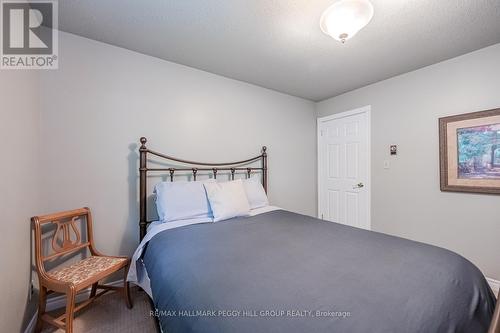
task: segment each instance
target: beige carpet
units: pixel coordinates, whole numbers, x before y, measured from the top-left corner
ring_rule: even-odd
[[[140,291],[136,288],[131,288],[131,292],[133,304],[132,310],[127,308],[121,294],[113,293],[106,294],[99,298],[92,304],[77,313],[74,320],[74,332],[77,333],[89,332],[93,333],[108,332],[157,332],[154,317],[150,316],[151,307],[149,302],[149,298],[146,293]],[[44,323],[43,333],[63,333],[64,331],[51,326],[51,325]],[[50,315],[60,315],[62,310],[56,310]]]

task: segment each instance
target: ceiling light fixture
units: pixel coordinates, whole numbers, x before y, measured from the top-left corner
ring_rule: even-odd
[[[321,30],[326,34],[343,43],[352,37],[369,23],[373,16],[374,12],[373,6],[369,0],[339,0],[326,9],[322,15],[320,21]]]

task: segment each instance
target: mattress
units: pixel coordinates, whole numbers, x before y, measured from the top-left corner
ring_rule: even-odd
[[[154,303],[161,328],[165,332],[385,332],[486,332],[495,307],[495,298],[483,275],[472,263],[455,253],[441,248],[380,233],[359,229],[282,210],[276,210],[254,216],[233,219],[215,223],[196,223],[160,231],[150,238],[142,248],[141,259],[147,271]]]

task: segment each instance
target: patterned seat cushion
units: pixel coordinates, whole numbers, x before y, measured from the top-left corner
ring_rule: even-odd
[[[64,282],[71,282],[76,285],[98,274],[126,261],[126,258],[103,257],[99,256],[91,256],[67,267],[48,272],[48,275],[52,278]]]

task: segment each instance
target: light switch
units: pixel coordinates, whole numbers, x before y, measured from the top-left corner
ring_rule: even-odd
[[[390,169],[390,161],[388,160],[384,160],[384,161],[383,165],[384,169]]]

